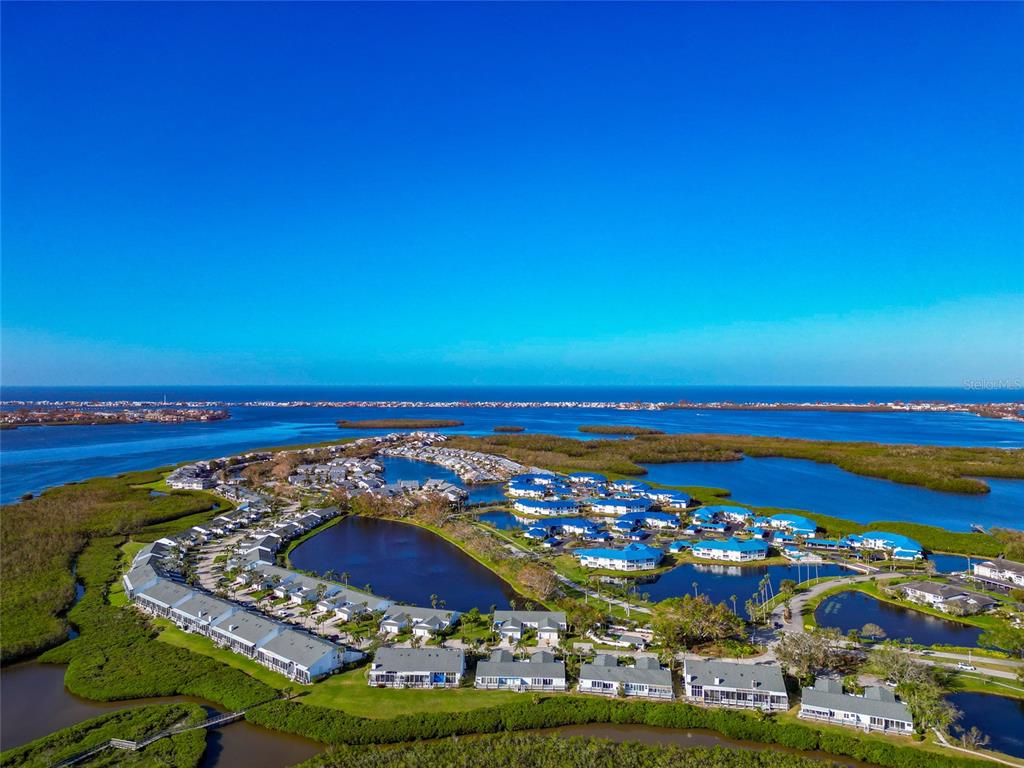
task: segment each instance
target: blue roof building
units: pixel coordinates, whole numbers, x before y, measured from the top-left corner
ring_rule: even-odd
[[[672,553],[678,553],[683,550],[692,548],[694,542],[683,540],[678,540],[673,542],[669,547],[669,551]]]
[[[583,549],[574,550],[574,555],[578,557],[582,566],[586,567],[625,571],[649,570],[657,567],[663,557],[663,551],[640,543],[632,543],[621,549],[605,548]]]
[[[607,478],[603,475],[597,473],[583,472],[573,472],[568,475],[568,480],[572,483],[576,483],[589,485],[598,484],[603,484],[607,482]]]
[[[518,498],[513,504],[514,509],[520,513],[541,516],[547,516],[573,514],[578,512],[578,503],[572,499],[552,499]]]
[[[786,513],[775,515],[768,519],[771,527],[784,529],[795,535],[809,536],[813,536],[817,529],[817,524],[805,517]]]
[[[769,548],[766,542],[756,539],[742,540],[733,538],[723,541],[702,541],[694,542],[692,549],[693,555],[698,558],[742,562],[766,559]]]
[[[903,535],[880,531],[870,531],[858,535],[853,533],[844,540],[852,547],[866,549],[887,551],[894,559],[909,560],[918,559],[924,557],[923,548],[917,541]]]
[[[590,499],[586,503],[594,511],[600,514],[618,515],[627,514],[631,512],[644,511],[648,510],[652,503],[647,499],[615,498],[608,499]]]
[[[657,528],[678,528],[680,524],[679,518],[676,514],[656,511],[645,511],[643,512],[633,512],[625,514],[620,517],[620,521],[624,521],[643,526]]]
[[[733,505],[712,505],[714,506],[703,507],[701,511],[718,519],[730,522],[743,522],[752,517],[752,513],[746,508]]]

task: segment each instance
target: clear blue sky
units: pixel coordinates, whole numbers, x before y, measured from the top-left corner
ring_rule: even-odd
[[[962,380],[1024,376],[1024,4],[471,5],[3,3],[3,149],[2,376],[6,384],[283,383],[516,383],[959,384]]]

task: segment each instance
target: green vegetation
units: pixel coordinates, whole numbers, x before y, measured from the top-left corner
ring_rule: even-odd
[[[458,436],[449,441],[452,446],[503,454],[521,463],[565,471],[591,471],[638,475],[646,473],[641,464],[693,461],[720,461],[739,460],[742,456],[802,459],[834,465],[852,473],[949,492],[985,493],[989,488],[979,477],[1024,478],[1024,453],[993,448],[971,448],[936,446],[893,445],[865,442],[818,441],[771,437],[695,434],[691,435],[638,435],[634,440],[577,440],[546,435],[511,435],[476,437]]]
[[[528,730],[591,723],[635,724],[680,729],[707,728],[730,738],[774,744],[801,750],[818,750],[869,762],[885,768],[954,768],[981,765],[973,760],[945,755],[919,745],[913,746],[901,739],[862,734],[849,729],[829,728],[734,710],[702,708],[682,703],[640,702],[580,696],[532,697],[500,706],[460,713],[421,713],[385,719],[356,718],[338,711],[286,701],[276,701],[249,711],[245,717],[257,725],[302,735],[332,745],[392,744],[454,736]]]
[[[521,426],[493,426],[493,432],[498,433],[521,433],[525,431],[525,428]]]
[[[872,530],[881,530],[907,536],[917,541],[928,551],[996,557],[1003,551],[1003,544],[995,537],[989,534],[952,532],[938,527],[917,523],[883,520],[862,524],[834,517],[812,513],[803,513],[825,531],[826,536],[836,538]]]
[[[662,435],[666,433],[662,430],[647,427],[623,425],[583,425],[578,427],[578,431],[585,433],[611,435],[631,436],[650,435]]]
[[[160,469],[86,481],[53,488],[30,500],[2,507],[3,524],[0,541],[0,567],[3,573],[3,589],[0,595],[0,658],[4,663],[33,654],[62,642],[68,635],[68,623],[62,614],[73,601],[75,592],[74,559],[92,538],[126,534],[151,524],[170,520],[212,509],[216,502],[210,495],[197,492],[174,492],[164,496],[150,496],[148,489],[133,486],[161,479]]]
[[[794,754],[764,750],[756,751],[719,748],[690,748],[632,743],[616,743],[604,740],[518,734],[503,734],[462,740],[455,739],[383,749],[368,747],[344,747],[302,763],[303,768],[365,768],[429,766],[459,766],[463,768],[492,768],[496,766],[522,766],[526,768],[591,768],[595,766],[615,766],[619,768],[767,768],[819,768],[820,762]]]
[[[121,710],[94,718],[56,732],[22,746],[7,751],[0,755],[0,765],[4,768],[45,768],[115,738],[138,741],[178,723],[197,723],[206,719],[206,712],[197,704],[171,704]],[[106,750],[88,761],[89,767],[116,765],[120,768],[135,766],[163,766],[167,768],[191,768],[198,765],[205,749],[205,730],[197,729],[163,739],[140,751]]]
[[[43,654],[40,661],[68,664],[64,685],[72,692],[87,698],[110,701],[151,696],[193,695],[234,710],[264,702],[276,696],[275,690],[238,670],[201,655],[158,641],[153,626],[137,612],[109,605],[106,598],[109,587],[119,575],[122,537],[94,538],[79,557],[77,574],[86,587],[85,595],[68,614],[81,633],[78,637]]]
[[[337,421],[337,427],[348,429],[430,429],[462,426],[464,422],[457,420],[414,418],[387,418],[383,419],[345,420]]]

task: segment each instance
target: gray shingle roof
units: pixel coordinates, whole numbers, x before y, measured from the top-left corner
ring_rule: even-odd
[[[684,668],[685,680],[687,684],[692,684],[749,690],[754,689],[785,694],[786,690],[781,669],[778,665],[748,664],[724,661],[706,660],[686,660]]]
[[[262,649],[308,669],[327,654],[339,652],[340,648],[332,643],[292,629],[285,629],[282,633],[273,638],[264,645]]]
[[[517,661],[506,651],[499,650],[494,652],[489,661],[478,662],[476,673],[477,678],[486,677],[558,678],[563,680],[566,676],[564,663],[560,661],[555,661],[552,654],[544,652],[537,652],[531,655],[529,660]]]
[[[511,621],[515,621],[525,624],[535,624],[540,627],[549,626],[556,628],[566,623],[566,616],[564,612],[556,611],[527,611],[505,610],[495,610],[493,619],[495,624],[503,624]]]
[[[249,643],[254,644],[275,630],[281,628],[280,624],[248,611],[239,613],[215,623],[214,628],[230,634]]]
[[[595,664],[582,664],[579,676],[581,680],[597,680],[623,683],[644,684],[672,688],[671,670],[661,668],[656,659],[639,659],[635,667],[619,667],[616,658],[608,655],[599,655],[595,660]]]
[[[238,610],[238,605],[216,598],[204,593],[196,593],[196,595],[173,610],[187,616],[201,618],[207,621],[212,617],[217,617],[233,610]]]
[[[402,672],[462,672],[464,668],[464,652],[459,649],[421,648],[379,648],[375,653],[373,665],[387,671]]]
[[[151,600],[164,605],[171,605],[194,594],[194,590],[167,579],[160,579],[157,583],[140,591],[136,594],[144,595]]]
[[[834,681],[819,679],[813,688],[802,688],[802,705],[835,711],[853,712],[857,714],[907,722],[912,722],[912,717],[907,707],[896,699],[892,692],[884,688],[872,687],[866,688],[864,697],[843,694],[841,684],[833,685]]]

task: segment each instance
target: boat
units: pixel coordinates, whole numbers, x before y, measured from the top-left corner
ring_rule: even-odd
[[[986,530],[980,525],[973,522],[970,526],[971,531],[976,533],[987,534]]]

